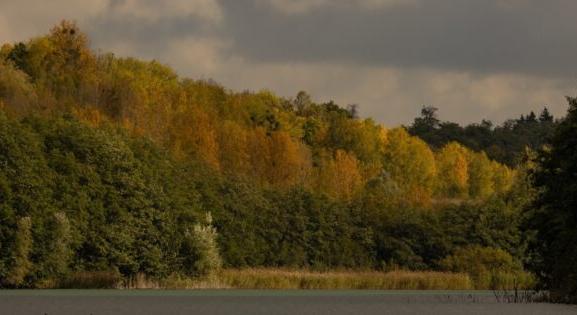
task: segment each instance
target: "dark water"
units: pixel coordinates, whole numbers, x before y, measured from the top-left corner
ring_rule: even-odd
[[[131,314],[137,315],[154,314],[317,314],[321,315],[360,314],[502,314],[512,315],[541,314],[577,314],[577,306],[545,304],[512,304],[498,302],[493,293],[488,291],[319,291],[192,290],[186,291],[152,290],[6,290],[0,292],[0,314],[76,315]]]

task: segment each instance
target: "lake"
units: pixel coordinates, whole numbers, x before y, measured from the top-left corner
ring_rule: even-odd
[[[153,314],[306,314],[330,315],[355,314],[504,314],[510,315],[545,314],[577,314],[577,306],[536,303],[518,304],[498,302],[492,291],[347,291],[267,290],[1,290],[0,295],[0,314],[75,315],[132,314],[136,315]]]

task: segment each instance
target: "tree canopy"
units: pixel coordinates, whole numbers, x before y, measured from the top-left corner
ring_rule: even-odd
[[[64,21],[45,35],[26,42],[4,45],[0,53],[0,277],[2,287],[33,287],[81,271],[109,271],[127,278],[142,274],[156,279],[175,274],[205,277],[221,267],[359,268],[460,269],[458,264],[441,263],[446,256],[464,260],[471,251],[505,259],[513,265],[524,260],[520,224],[521,210],[530,199],[528,187],[519,180],[526,173],[513,169],[521,140],[510,146],[492,146],[498,137],[542,131],[556,123],[547,111],[495,129],[489,122],[464,128],[437,120],[435,108],[426,108],[412,127],[387,128],[372,120],[359,118],[356,106],[342,107],[332,101],[315,103],[305,91],[292,98],[282,98],[269,91],[230,91],[214,82],[179,77],[174,70],[158,62],[124,58],[91,50],[87,37],[72,23]]]
[[[530,213],[526,224],[529,230],[535,233],[532,245],[531,252],[537,257],[532,261],[533,267],[542,278],[542,282],[548,290],[552,290],[557,300],[567,302],[577,302],[577,232],[576,228],[577,224],[577,166],[575,162],[577,157],[577,98],[568,98],[569,106],[567,117],[560,123],[553,136],[549,147],[541,151],[538,160],[538,164],[533,174],[536,187],[539,193],[534,203],[534,208]]]

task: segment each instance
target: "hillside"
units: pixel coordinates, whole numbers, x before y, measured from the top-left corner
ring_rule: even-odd
[[[86,37],[73,23],[64,21],[45,35],[23,43],[5,44],[0,51],[0,203],[2,225],[0,229],[0,285],[7,287],[32,287],[79,272],[106,271],[128,278],[139,274],[158,279],[172,275],[203,276],[220,267],[282,267],[320,269],[401,269],[465,272],[489,282],[499,274],[522,274],[525,244],[520,227],[521,211],[533,195],[526,182],[526,165],[518,163],[515,169],[490,159],[485,152],[450,140],[432,147],[402,127],[386,128],[369,119],[357,118],[355,107],[343,108],[332,102],[314,103],[305,91],[288,100],[267,92],[232,92],[215,83],[178,77],[175,71],[155,61],[144,61],[93,52]]]

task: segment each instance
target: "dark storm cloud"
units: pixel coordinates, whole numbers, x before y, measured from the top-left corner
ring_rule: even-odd
[[[143,55],[149,57],[157,57],[161,56],[168,42],[191,36],[212,36],[204,23],[198,19],[193,17],[181,17],[170,19],[161,19],[153,21],[149,21],[136,18],[127,20],[123,18],[112,18],[103,16],[94,19],[90,24],[85,27],[87,32],[91,35],[91,39],[95,48],[104,47],[116,43],[124,43],[129,44],[132,48],[140,51],[139,55]]]
[[[252,60],[276,62],[295,61],[335,61],[374,65],[459,70],[478,72],[507,72],[526,73],[553,76],[565,76],[577,73],[577,64],[573,60],[577,53],[577,20],[574,15],[577,10],[577,1],[569,0],[518,0],[419,0],[416,5],[364,8],[341,4],[331,5],[295,14],[286,14],[267,5],[262,5],[262,1],[231,1],[221,1],[226,15],[226,34],[234,40],[236,52]]]
[[[577,74],[577,64],[573,60],[577,53],[577,20],[573,17],[577,9],[577,1],[571,0],[307,0],[175,0],[168,2],[153,0],[94,0],[105,3],[101,12],[80,21],[89,32],[96,45],[114,42],[129,42],[133,46],[153,53],[161,51],[167,42],[192,36],[209,37],[233,43],[226,52],[256,62],[331,62],[390,67],[437,69],[452,71],[465,71],[484,74],[498,72],[564,77]],[[207,21],[202,11],[212,4],[222,11],[223,19],[217,23]],[[297,3],[304,8],[298,12],[287,13],[277,8]],[[67,0],[56,0],[56,7],[65,12]],[[185,8],[188,3],[190,10],[180,15],[178,6]],[[397,5],[378,5],[391,2]],[[14,11],[18,4],[10,4]],[[171,7],[178,7],[173,10],[165,11]]]
[[[438,106],[443,118],[461,122],[471,122],[486,118],[498,121],[542,108],[546,103],[557,116],[566,111],[564,95],[575,95],[577,64],[573,60],[577,53],[577,20],[573,16],[577,9],[577,0],[169,0],[51,0],[49,6],[45,0],[0,0],[0,42],[22,41],[45,33],[61,19],[74,19],[87,32],[95,49],[102,52],[111,51],[119,55],[158,60],[175,68],[179,74],[194,78],[211,78],[234,90],[267,88],[283,96],[291,97],[301,90],[308,90],[318,101],[333,100],[341,104],[355,103],[361,105],[361,114],[391,125],[410,122],[424,104]]]

